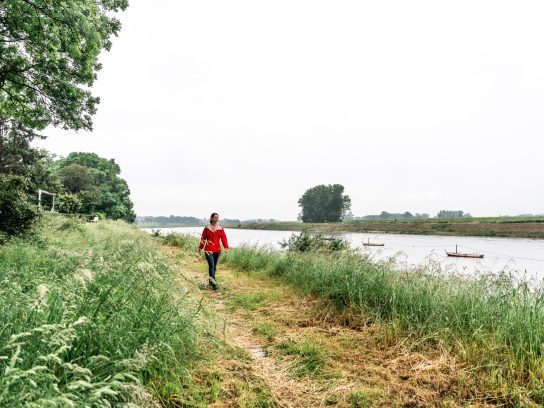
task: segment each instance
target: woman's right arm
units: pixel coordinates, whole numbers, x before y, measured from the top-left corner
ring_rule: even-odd
[[[198,249],[199,249],[200,252],[204,247],[206,243],[206,228],[204,228],[202,233]]]

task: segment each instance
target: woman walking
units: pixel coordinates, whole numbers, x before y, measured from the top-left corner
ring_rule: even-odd
[[[228,243],[225,231],[222,226],[218,224],[219,216],[217,213],[212,213],[210,217],[210,224],[203,229],[199,246],[199,253],[204,249],[205,255],[209,268],[209,283],[213,289],[217,289],[217,284],[215,278],[216,269],[221,251],[221,247],[220,243],[222,243],[225,251],[228,251]]]

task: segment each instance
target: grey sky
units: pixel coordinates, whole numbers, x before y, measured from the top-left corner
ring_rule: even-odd
[[[92,151],[117,160],[129,184],[138,215],[206,215],[217,210],[223,217],[296,219],[298,198],[307,188],[317,184],[341,183],[351,197],[354,215],[377,213],[383,210],[437,213],[441,209],[462,209],[476,215],[544,213],[543,163],[544,139],[544,1],[295,1],[134,1],[121,19],[124,26],[110,53],[103,54],[103,65],[94,92],[102,98],[93,133],[46,130],[50,138],[39,144],[62,156],[72,151]]]

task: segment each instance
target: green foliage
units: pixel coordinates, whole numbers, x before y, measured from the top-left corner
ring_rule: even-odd
[[[180,234],[171,232],[162,237],[163,242],[168,245],[175,246],[182,249],[186,251],[196,251],[199,243],[199,239],[190,235],[186,234]],[[160,238],[160,232],[158,231],[154,231],[153,235]]]
[[[108,218],[125,220],[129,222],[134,222],[136,216],[133,210],[133,204],[130,198],[130,192],[127,182],[120,177],[120,167],[113,159],[109,160],[101,157],[94,153],[72,153],[65,158],[58,161],[59,172],[65,190],[78,195],[82,203],[81,211],[88,214],[96,212],[103,212]]]
[[[296,374],[300,376],[308,375],[312,375],[323,369],[325,365],[325,353],[323,349],[316,344],[309,340],[305,340],[299,343],[291,340],[287,340],[278,344],[278,348],[288,355],[298,356],[298,360],[296,366]]]
[[[143,228],[167,228],[172,227],[195,226],[204,226],[209,223],[209,219],[205,218],[200,218],[189,216],[179,216],[171,215],[169,216],[138,216],[136,219],[136,223]],[[241,221],[238,219],[234,219],[222,218],[220,222],[223,225],[240,225]]]
[[[425,269],[397,270],[392,262],[372,261],[367,257],[349,252],[329,253],[325,252],[301,253],[274,251],[243,246],[231,250],[224,261],[228,265],[251,271],[262,270],[271,275],[279,276],[305,292],[328,299],[332,305],[340,309],[348,309],[354,313],[362,313],[366,319],[390,322],[406,331],[463,350],[464,355],[486,369],[491,377],[504,383],[515,384],[534,390],[544,388],[544,375],[541,369],[544,363],[544,288],[542,284],[534,285],[504,273],[496,274],[482,274],[470,279],[439,271]]]
[[[261,322],[263,323],[258,323],[254,325],[252,329],[254,333],[260,336],[266,337],[267,339],[271,341],[276,336],[277,332],[275,328],[271,323],[267,322]]]
[[[23,233],[28,231],[38,216],[38,213],[35,206],[29,202],[27,195],[23,192],[26,190],[28,182],[24,177],[0,174],[0,233],[7,235],[14,235]]]
[[[93,224],[47,215],[33,241],[15,239],[0,247],[0,279],[2,290],[0,298],[0,407],[41,406],[121,406],[129,402],[143,407],[144,386],[148,385],[159,393],[161,384],[178,384],[178,390],[188,390],[187,368],[195,358],[196,346],[195,329],[189,316],[194,313],[194,305],[190,305],[176,293],[172,283],[175,273],[164,258],[156,251],[152,238],[125,223],[109,222]]]
[[[112,13],[126,9],[128,0],[99,0],[95,1],[71,0],[56,2],[41,0],[30,1],[22,0],[5,0],[0,3],[0,93],[0,118],[12,118],[22,125],[34,129],[42,129],[51,124],[74,129],[92,129],[91,116],[95,113],[99,98],[92,95],[89,89],[95,81],[97,72],[101,67],[97,57],[103,49],[109,50],[111,46],[110,37],[118,33],[121,25]]]
[[[61,213],[76,214],[80,213],[82,209],[83,203],[81,199],[77,194],[69,193],[62,193],[57,196],[56,201],[56,206],[57,210]]]
[[[420,213],[413,214],[407,211],[403,213],[390,213],[386,211],[382,211],[379,215],[368,215],[360,217],[353,217],[352,220],[406,220],[425,219],[429,219],[429,214],[425,213],[420,214]]]
[[[333,185],[319,185],[311,188],[306,191],[299,200],[298,203],[302,210],[299,218],[304,222],[338,222],[342,220],[351,207],[351,200],[348,196],[343,194],[344,190],[343,186],[338,183]]]
[[[350,402],[353,408],[364,408],[368,406],[369,406],[369,397],[368,392],[362,391],[357,391],[350,394],[349,397]]]
[[[238,294],[232,297],[232,304],[234,308],[242,308],[248,310],[256,310],[267,298],[266,294],[258,293],[251,293],[247,294]]]
[[[471,215],[468,213],[464,213],[464,211],[456,210],[457,211],[446,210],[442,210],[438,212],[436,217],[439,218],[471,218]]]
[[[283,240],[280,244],[281,247],[286,249],[290,252],[327,251],[331,252],[345,250],[349,248],[349,244],[344,239],[338,238],[326,238],[319,234],[310,234],[307,230],[303,230],[300,234],[292,234],[290,238],[287,241]]]
[[[36,134],[11,120],[2,120],[0,117],[0,173],[21,176],[27,178],[26,193],[35,197],[38,189],[42,189],[54,192],[59,191],[60,185],[54,163],[54,158],[50,153],[43,149],[38,149],[31,146],[31,142],[36,138],[44,138]]]
[[[88,190],[94,187],[93,184],[92,176],[89,169],[85,166],[75,163],[64,166],[61,165],[59,173],[62,182],[65,190],[70,193],[78,193],[84,190]]]

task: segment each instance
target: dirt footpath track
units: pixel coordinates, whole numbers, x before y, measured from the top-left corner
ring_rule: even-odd
[[[217,351],[201,370],[201,379],[214,390],[207,405],[213,407],[316,407],[325,406],[348,407],[430,407],[489,406],[484,399],[477,399],[471,392],[473,380],[468,369],[440,349],[419,346],[424,342],[400,338],[393,329],[358,321],[351,316],[331,311],[322,301],[298,293],[295,289],[279,280],[254,273],[249,274],[228,270],[220,262],[217,274],[220,289],[212,292],[207,286],[206,265],[202,260],[182,258],[176,248],[164,247],[167,254],[175,261],[180,273],[178,283],[182,292],[202,302],[207,322],[214,320],[216,329],[214,336],[219,337],[225,345],[224,349],[217,347]],[[209,377],[216,378],[215,382],[210,382]]]

